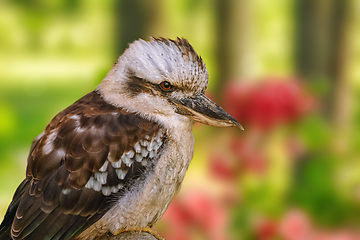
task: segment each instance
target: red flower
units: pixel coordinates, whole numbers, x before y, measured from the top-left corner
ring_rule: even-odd
[[[224,157],[219,155],[216,155],[211,157],[210,162],[210,171],[212,175],[219,178],[219,179],[228,180],[232,180],[237,177],[238,172],[240,167],[236,165]]]
[[[256,231],[257,239],[262,240],[269,240],[274,239],[277,235],[278,231],[278,227],[276,222],[271,220],[262,220],[258,225],[256,228]]]
[[[235,154],[239,160],[241,164],[243,169],[250,172],[262,174],[267,168],[267,162],[264,155],[257,149],[255,149],[255,146],[250,145],[246,143],[247,139],[244,139],[238,138],[233,140],[231,146],[232,150]]]
[[[313,104],[313,100],[304,89],[299,82],[292,80],[285,81],[278,79],[271,78],[258,84],[252,84],[241,82],[235,82],[228,85],[225,90],[225,109],[238,120],[245,125],[265,129],[270,129],[277,125],[291,122],[299,118],[306,112],[312,108]]]

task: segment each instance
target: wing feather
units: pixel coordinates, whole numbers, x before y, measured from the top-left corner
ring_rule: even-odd
[[[139,146],[140,139],[146,140],[156,136],[161,129],[160,125],[136,115],[106,103],[98,93],[95,91],[85,96],[55,116],[42,134],[37,137],[33,143],[28,159],[27,178],[19,187],[8,210],[4,220],[0,227],[0,237],[9,236],[10,226],[13,239],[39,239],[39,235],[46,239],[67,239],[76,236],[99,219],[112,206],[114,196],[121,197],[128,184],[137,174],[141,173],[142,164],[134,160],[135,145]]]

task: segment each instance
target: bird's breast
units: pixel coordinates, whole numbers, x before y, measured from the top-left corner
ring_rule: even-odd
[[[117,200],[113,207],[103,216],[99,223],[109,227],[110,232],[115,233],[125,229],[141,229],[147,226],[151,226],[159,220],[169,205],[174,196],[179,190],[193,155],[194,149],[194,138],[192,133],[191,126],[167,130],[167,136],[156,161],[149,163],[139,182],[136,182],[132,188]]]

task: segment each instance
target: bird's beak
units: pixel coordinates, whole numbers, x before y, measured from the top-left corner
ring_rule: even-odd
[[[174,101],[177,107],[177,113],[186,116],[191,119],[198,122],[212,126],[219,127],[229,127],[236,126],[243,130],[244,130],[242,126],[229,114],[219,106],[208,98],[203,94],[199,94],[193,98],[188,97],[177,100]]]

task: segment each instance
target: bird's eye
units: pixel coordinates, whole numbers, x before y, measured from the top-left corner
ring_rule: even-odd
[[[171,86],[170,82],[166,81],[164,81],[160,83],[160,86],[162,90],[167,91],[171,90],[172,88],[172,84]]]

